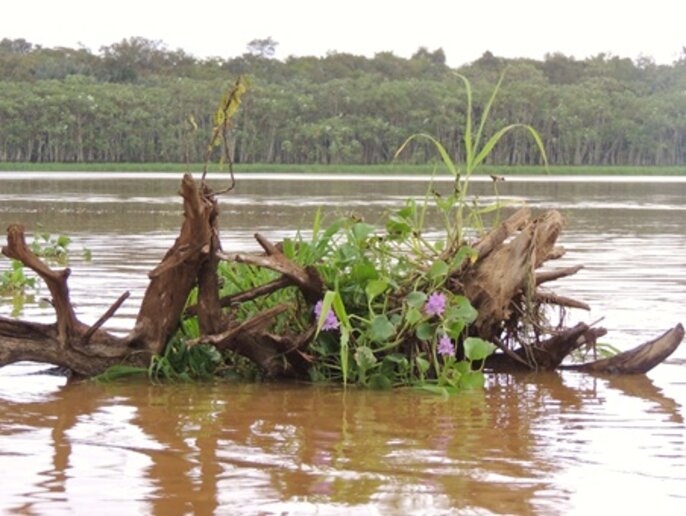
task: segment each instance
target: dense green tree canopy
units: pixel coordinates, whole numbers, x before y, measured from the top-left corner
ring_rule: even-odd
[[[278,43],[270,38],[252,40],[243,56],[197,59],[180,50],[169,50],[162,42],[133,37],[102,48],[96,54],[85,48],[43,48],[21,39],[0,41],[0,161],[91,161],[136,162],[202,160],[213,103],[224,86],[241,74],[248,74],[253,85],[239,115],[231,144],[236,162],[310,163],[381,163],[389,161],[400,144],[412,133],[425,132],[439,138],[458,162],[464,152],[461,140],[467,99],[461,82],[447,66],[444,50],[421,47],[409,60],[381,51],[371,58],[332,51],[324,57],[290,57],[282,61],[271,58]],[[514,121],[530,124],[539,129],[553,165],[686,165],[686,49],[673,65],[658,65],[646,58],[633,60],[601,54],[581,61],[561,54],[549,54],[542,60],[500,58],[487,51],[479,59],[459,69],[474,85],[477,114],[504,68],[508,69],[501,93],[491,115],[492,128]],[[524,165],[540,162],[535,145],[524,132],[508,134],[492,155],[490,163]],[[429,146],[417,142],[401,159],[422,163],[435,155]],[[199,130],[192,133],[189,116],[198,122]]]

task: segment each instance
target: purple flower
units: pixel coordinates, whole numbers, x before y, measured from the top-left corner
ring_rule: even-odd
[[[333,310],[330,309],[327,314],[322,328],[323,331],[331,330],[335,330],[339,328],[339,322],[334,313]],[[319,321],[321,314],[323,300],[319,300],[316,304],[314,308],[314,312],[316,320]]]
[[[424,310],[427,315],[431,316],[435,315],[437,316],[441,316],[445,309],[446,300],[445,295],[439,292],[433,292],[429,297],[425,305]]]
[[[448,336],[444,335],[439,339],[439,341],[437,349],[437,353],[442,356],[454,356],[455,348],[452,342]]]

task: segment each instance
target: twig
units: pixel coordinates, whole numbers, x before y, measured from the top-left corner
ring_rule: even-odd
[[[187,342],[187,346],[193,346],[201,344],[211,344],[221,349],[228,347],[230,341],[242,333],[248,332],[258,328],[288,309],[287,305],[277,305],[277,306],[259,313],[248,320],[219,334],[202,336]]]
[[[262,267],[278,272],[289,278],[301,291],[308,302],[315,302],[322,297],[324,285],[320,275],[314,267],[301,267],[290,260],[280,251],[278,247],[270,242],[262,235],[258,233],[255,237],[267,254],[261,255],[238,253],[234,254],[216,253],[220,259]]]
[[[528,362],[518,354],[500,342],[499,339],[492,339],[492,342],[502,351],[510,358],[524,365],[529,369],[533,369],[530,363]]]
[[[286,287],[293,285],[293,281],[286,276],[282,276],[277,279],[249,290],[224,297],[220,299],[220,305],[224,308],[237,303],[243,303],[274,292]],[[187,316],[198,315],[198,305],[193,305],[187,308],[185,312]]]
[[[94,333],[110,318],[114,315],[114,314],[120,307],[126,299],[130,296],[130,292],[127,291],[122,294],[100,318],[88,329],[81,339],[81,345],[87,345],[87,344]]]
[[[585,267],[582,265],[578,265],[572,267],[555,269],[550,271],[537,272],[535,280],[536,287],[544,283],[549,282],[575,274]]]
[[[533,297],[534,300],[539,302],[580,309],[590,311],[591,307],[586,303],[567,297],[558,295],[551,292],[536,291]]]

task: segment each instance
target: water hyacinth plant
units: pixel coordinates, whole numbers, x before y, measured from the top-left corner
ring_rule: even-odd
[[[455,178],[454,192],[447,196],[433,194],[431,188],[421,205],[409,198],[403,208],[389,215],[382,230],[361,221],[338,221],[329,229],[327,238],[337,235],[339,240],[327,242],[331,250],[325,261],[318,267],[330,289],[323,302],[326,309],[332,308],[342,321],[338,343],[334,334],[322,334],[329,321],[318,312],[318,332],[313,349],[319,356],[312,367],[312,379],[352,381],[371,387],[384,388],[392,385],[413,384],[444,394],[483,385],[483,362],[495,349],[494,345],[469,334],[469,326],[479,315],[451,279],[467,262],[477,260],[476,252],[464,242],[464,221],[479,221],[482,211],[468,203],[469,179],[501,138],[511,130],[523,128],[532,135],[546,164],[546,155],[539,135],[530,125],[514,124],[499,129],[482,145],[487,119],[503,79],[501,75],[477,125],[472,120],[472,93],[470,83],[464,76],[457,74],[467,91],[467,116],[464,137],[466,160],[462,169],[455,164],[439,141],[428,135],[412,135],[399,150],[398,154],[414,139],[425,138],[433,142],[446,168]],[[439,210],[444,222],[443,241],[429,242],[424,236],[428,209]],[[313,238],[314,246],[318,235],[315,230]]]
[[[469,246],[464,237],[464,220],[477,221],[483,213],[467,200],[469,178],[504,134],[518,126],[528,129],[542,149],[539,136],[528,126],[511,125],[499,130],[480,147],[486,120],[499,88],[499,82],[484,110],[476,132],[472,130],[472,98],[469,80],[459,75],[467,90],[468,113],[464,136],[467,160],[462,172],[453,162],[439,142],[427,135],[413,135],[399,151],[415,138],[428,138],[433,141],[447,169],[455,178],[453,193],[442,196],[429,189],[423,200],[407,199],[400,208],[388,213],[382,221],[373,224],[353,215],[339,217],[324,227],[321,210],[316,213],[310,236],[299,232],[278,246],[262,245],[268,255],[278,253],[284,261],[317,278],[319,299],[288,282],[285,287],[264,289],[283,280],[278,267],[263,267],[264,257],[257,261],[242,258],[218,262],[220,298],[231,301],[225,305],[235,329],[254,320],[261,314],[269,313],[269,335],[295,344],[280,353],[296,352],[310,379],[316,382],[338,382],[383,390],[396,386],[413,386],[445,395],[484,386],[484,361],[495,349],[494,345],[470,333],[470,327],[479,315],[463,292],[458,275],[478,258],[477,251]],[[153,359],[149,374],[151,378],[203,378],[208,370],[226,372],[234,359],[229,348],[221,355],[200,350],[187,352],[185,344],[198,336],[198,315],[186,313],[168,354]],[[428,238],[427,219],[441,220],[440,237]],[[269,293],[246,297],[245,293],[255,290]],[[193,374],[186,374],[185,368],[194,363]],[[194,304],[196,294],[192,292],[188,304]]]

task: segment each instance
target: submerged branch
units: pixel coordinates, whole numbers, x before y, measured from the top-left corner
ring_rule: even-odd
[[[676,326],[655,339],[647,342],[632,349],[618,354],[612,357],[584,364],[566,366],[563,368],[592,373],[625,374],[639,374],[646,373],[669,357],[679,346],[684,337],[684,328],[682,324],[677,324]]]

